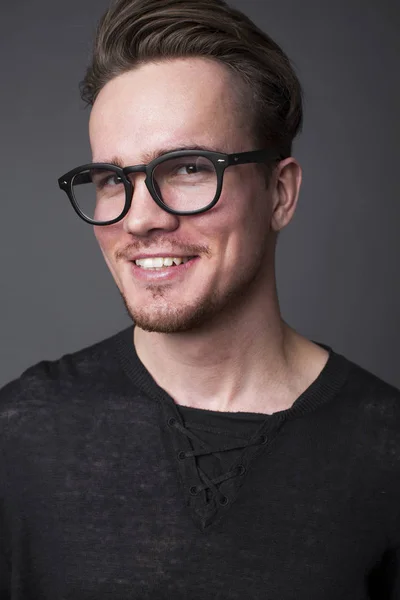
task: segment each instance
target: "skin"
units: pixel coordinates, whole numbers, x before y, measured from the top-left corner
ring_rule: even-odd
[[[203,214],[192,216],[171,215],[158,207],[149,194],[142,173],[134,176],[135,189],[131,209],[122,221],[114,225],[94,228],[96,238],[130,315],[136,323],[133,341],[140,359],[154,378],[179,404],[221,411],[272,413],[290,407],[296,399],[317,377],[327,361],[328,353],[293,330],[282,319],[276,290],[275,251],[277,234],[290,222],[296,209],[301,181],[301,168],[293,157],[280,162],[267,186],[264,175],[258,165],[237,165],[226,170],[221,198],[214,208]],[[109,162],[116,158],[125,166],[146,163],[162,151],[197,145],[228,153],[255,149],[248,118],[240,109],[236,96],[237,83],[223,65],[206,59],[189,58],[147,64],[113,79],[102,89],[93,106],[90,122],[90,137],[94,162]],[[143,282],[133,275],[130,258],[144,254],[177,256],[196,254],[197,261],[181,275],[170,281]]]

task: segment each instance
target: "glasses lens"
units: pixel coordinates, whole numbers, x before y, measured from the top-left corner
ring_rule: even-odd
[[[198,210],[206,207],[214,200],[217,190],[217,174],[214,165],[209,159],[202,156],[183,156],[183,157],[168,159],[159,164],[154,170],[153,175],[153,184],[163,203],[174,210],[183,212]]]
[[[117,172],[107,169],[97,168],[83,171],[75,175],[72,184],[73,192],[76,204],[80,210],[86,217],[99,222],[104,222],[113,220],[119,217],[122,213],[124,209],[126,200],[126,195],[124,183]]]

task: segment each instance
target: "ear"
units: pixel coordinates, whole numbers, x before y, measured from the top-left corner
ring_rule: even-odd
[[[298,162],[292,156],[280,162],[276,168],[272,177],[271,185],[273,186],[273,211],[271,217],[271,227],[273,231],[278,232],[286,226],[291,220],[294,214],[296,208],[300,190],[302,178],[302,171]]]

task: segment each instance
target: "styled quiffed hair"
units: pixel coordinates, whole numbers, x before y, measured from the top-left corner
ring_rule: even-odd
[[[89,105],[93,105],[99,92],[110,80],[147,62],[157,62],[176,58],[199,57],[215,60],[221,63],[243,83],[241,97],[242,110],[247,111],[253,126],[253,134],[258,147],[270,147],[276,150],[278,158],[291,156],[292,142],[301,128],[303,117],[301,85],[286,54],[268,35],[263,32],[244,14],[228,5],[224,0],[114,0],[109,9],[100,20],[95,40],[92,61],[80,86],[82,99]]]

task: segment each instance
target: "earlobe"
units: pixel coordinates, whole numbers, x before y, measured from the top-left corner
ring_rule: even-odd
[[[302,177],[302,171],[298,162],[292,157],[286,159],[279,164],[277,172],[275,176],[273,212],[271,219],[271,228],[276,232],[278,232],[289,224],[293,216],[297,206]]]

